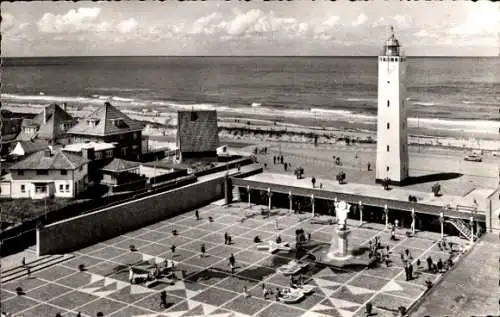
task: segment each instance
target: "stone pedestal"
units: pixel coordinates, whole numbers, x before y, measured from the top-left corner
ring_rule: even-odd
[[[337,250],[331,250],[336,248],[334,248],[330,247],[330,253],[340,257],[344,257],[348,255],[348,242],[347,238],[351,231],[347,229],[336,228],[335,230],[337,234],[338,238],[338,246]]]

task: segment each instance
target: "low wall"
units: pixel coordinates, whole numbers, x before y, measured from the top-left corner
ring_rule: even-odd
[[[38,255],[60,253],[73,251],[84,247],[93,244],[165,219],[189,210],[201,207],[213,201],[224,197],[224,177],[214,179],[196,183],[172,190],[168,192],[161,193],[114,206],[66,220],[48,225],[37,229],[37,249]]]

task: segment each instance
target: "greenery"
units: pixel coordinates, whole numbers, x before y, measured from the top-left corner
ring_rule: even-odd
[[[0,208],[2,211],[2,222],[19,223],[31,220],[50,212],[67,206],[76,203],[77,200],[57,198],[49,198],[45,200],[43,199],[38,200],[26,199],[0,199]]]

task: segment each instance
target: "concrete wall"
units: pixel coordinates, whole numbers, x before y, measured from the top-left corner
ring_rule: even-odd
[[[224,197],[224,177],[200,182],[166,192],[125,203],[59,222],[37,229],[37,251],[39,255],[50,254],[73,251],[94,243],[108,239],[124,233],[167,218],[186,211],[203,206],[213,201]]]

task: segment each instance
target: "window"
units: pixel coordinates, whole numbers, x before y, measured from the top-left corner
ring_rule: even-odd
[[[132,148],[133,150],[137,150],[138,149],[138,145],[133,145]]]
[[[17,175],[22,176],[24,175],[24,170],[17,170]]]
[[[390,105],[390,101],[388,99],[387,101],[387,107],[391,106]]]
[[[95,155],[95,159],[97,160],[101,160],[102,158],[102,152],[96,152]]]
[[[128,147],[127,149],[127,147],[123,147],[122,149],[121,147],[121,152],[122,156],[126,156],[127,154]]]
[[[21,192],[24,193],[26,192],[26,186],[25,185],[21,185],[20,188],[21,188]]]
[[[387,147],[387,152],[389,152],[390,148],[388,144]]]
[[[390,123],[387,123],[387,129],[390,129]]]
[[[67,170],[60,170],[61,175],[67,175]]]
[[[59,192],[64,192],[64,186],[65,185],[61,184],[59,186]]]
[[[65,187],[66,192],[69,192],[70,191],[70,187],[69,184],[66,184]]]
[[[138,136],[138,134],[139,133],[135,132],[133,134],[133,139],[136,140],[137,140]]]
[[[48,175],[48,170],[37,170],[36,173],[38,175]]]
[[[36,184],[35,187],[35,193],[46,193],[47,191],[47,186],[44,184]]]
[[[390,169],[388,165],[386,168],[386,171],[390,171],[388,170]]]
[[[113,150],[107,150],[106,153],[106,158],[111,158],[113,155]]]

